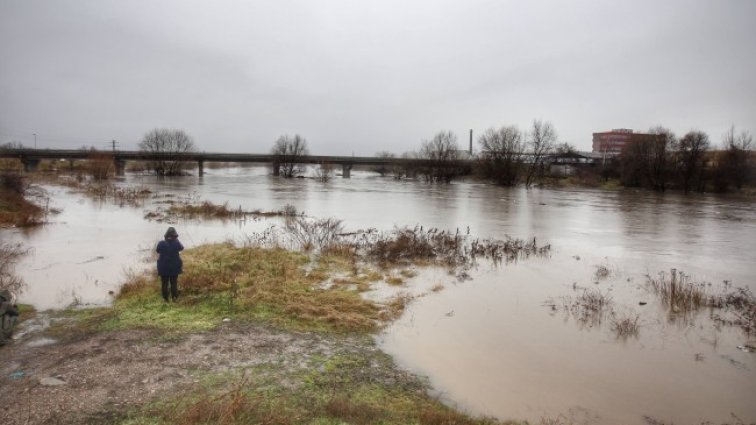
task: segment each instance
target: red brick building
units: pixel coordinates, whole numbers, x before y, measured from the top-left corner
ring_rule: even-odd
[[[620,154],[624,146],[632,140],[634,135],[637,135],[630,129],[613,129],[612,131],[593,133],[593,144],[592,153],[604,156],[615,156]]]

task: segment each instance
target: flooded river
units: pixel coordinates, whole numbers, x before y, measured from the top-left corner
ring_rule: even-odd
[[[138,208],[95,201],[57,186],[48,186],[52,205],[63,210],[40,229],[0,231],[3,241],[18,241],[33,249],[17,270],[29,285],[20,300],[45,310],[76,303],[105,305],[128,273],[151,267],[150,253],[167,225],[144,219],[144,215],[162,195],[187,196],[246,209],[277,210],[289,203],[309,216],[341,218],[347,230],[419,225],[462,231],[489,238],[533,238],[552,247],[550,255],[498,266],[483,262],[468,272],[472,279],[462,280],[441,270],[425,270],[406,285],[442,285],[444,289],[416,299],[401,318],[377,337],[378,343],[404,367],[427,376],[441,398],[472,413],[537,422],[544,418],[560,418],[563,423],[614,424],[736,422],[732,414],[748,423],[756,421],[756,355],[739,348],[750,341],[737,327],[717,326],[706,309],[681,320],[671,320],[646,283],[646,276],[676,268],[695,280],[712,283],[706,289],[714,293],[725,287],[747,287],[756,293],[756,204],[746,199],[620,191],[502,188],[470,182],[436,185],[382,178],[368,172],[353,172],[352,179],[335,178],[326,184],[307,179],[285,180],[269,176],[266,168],[210,169],[205,176],[163,180],[142,176],[129,176],[124,184],[148,187],[159,195]],[[245,235],[281,223],[277,218],[245,221],[181,221],[175,224],[186,246],[226,240],[241,241]],[[611,316],[599,321],[582,321],[563,306],[587,291],[598,291],[612,302],[614,314],[638,318],[639,334],[620,339],[611,328]]]

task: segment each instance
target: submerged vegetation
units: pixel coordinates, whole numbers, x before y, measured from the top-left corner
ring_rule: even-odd
[[[670,320],[686,319],[693,313],[705,308],[710,309],[710,316],[717,324],[740,327],[747,335],[756,334],[756,299],[747,288],[738,288],[731,290],[726,282],[722,293],[711,293],[710,284],[695,282],[689,276],[673,268],[668,275],[662,272],[657,279],[647,276],[647,284],[651,291],[658,296],[661,302],[667,309]]]
[[[662,303],[668,307],[671,314],[686,314],[690,312],[697,311],[708,303],[708,298],[705,283],[693,283],[688,276],[681,272],[679,272],[675,269],[671,269],[669,279],[662,271],[658,279],[648,278],[648,285],[659,298]]]
[[[572,315],[581,326],[593,326],[601,324],[606,314],[612,311],[613,301],[611,297],[597,289],[585,289],[576,297],[563,297],[563,310]]]
[[[454,269],[460,268],[465,269],[475,265],[479,259],[487,259],[495,264],[508,263],[534,256],[548,256],[551,248],[549,244],[538,245],[536,239],[526,240],[511,238],[505,240],[491,239],[480,239],[458,229],[454,232],[433,228],[427,229],[422,226],[396,228],[390,231],[380,231],[373,228],[348,232],[344,230],[341,221],[333,218],[323,219],[313,219],[303,216],[288,217],[284,229],[270,228],[263,232],[250,235],[246,243],[267,247],[284,247],[294,250],[341,256],[354,263],[358,260],[371,262],[384,269],[409,266],[413,264],[445,266]]]
[[[498,240],[474,238],[467,234],[463,234],[458,230],[454,233],[433,228],[426,230],[421,225],[413,228],[402,228],[386,233],[376,233],[374,238],[365,238],[368,256],[382,264],[390,264],[411,263],[421,261],[432,261],[451,266],[468,266],[475,262],[477,258],[484,258],[492,260],[496,263],[510,262],[533,255],[547,255],[550,249],[550,245],[538,246],[535,239],[528,241],[517,239]]]
[[[663,272],[659,273],[657,278],[646,277],[646,288],[658,298],[659,304],[670,322],[692,323],[698,313],[705,309],[709,310],[709,317],[718,329],[722,326],[738,327],[748,336],[756,334],[756,299],[748,288],[731,289],[729,283],[725,282],[722,290],[718,293],[714,292],[711,284],[694,281],[684,273],[672,268],[669,274]],[[608,317],[611,331],[619,338],[638,337],[641,326],[640,315],[631,308],[619,311],[611,296],[597,289],[584,289],[573,283],[573,290],[582,292],[577,296],[562,296],[561,306],[549,298],[543,305],[549,307],[553,314],[560,310],[575,320],[580,326],[588,328],[602,324]],[[639,305],[647,305],[646,301],[641,301]],[[601,266],[598,270],[609,270]]]
[[[122,186],[106,182],[90,182],[87,184],[75,186],[83,193],[93,198],[104,201],[110,201],[119,205],[140,205],[153,194],[149,189],[142,187],[138,187]]]
[[[219,204],[215,204],[209,201],[198,202],[169,200],[165,202],[169,206],[166,208],[160,208],[146,213],[144,218],[161,222],[167,221],[171,222],[181,218],[193,219],[197,218],[206,219],[237,220],[244,219],[249,216],[254,217],[274,217],[278,216],[289,217],[297,215],[296,208],[290,205],[284,206],[281,210],[275,211],[263,211],[258,209],[249,211],[241,208],[241,206],[235,209],[229,207],[229,203]]]
[[[23,227],[31,226],[41,224],[44,219],[44,209],[26,199],[29,194],[29,187],[26,181],[20,174],[14,173],[2,173],[0,176],[0,227],[10,226]]]
[[[640,325],[639,324],[640,316],[636,313],[617,313],[613,311],[611,315],[611,328],[615,335],[620,338],[638,337]]]

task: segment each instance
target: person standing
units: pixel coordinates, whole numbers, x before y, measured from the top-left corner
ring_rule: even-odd
[[[175,303],[178,297],[178,275],[182,273],[183,264],[179,253],[185,248],[178,239],[179,236],[174,227],[169,227],[164,236],[164,240],[159,242],[157,245],[156,251],[159,255],[157,262],[157,270],[161,280],[162,290],[162,296],[167,303],[170,295]],[[169,290],[169,283],[170,285],[170,293]]]

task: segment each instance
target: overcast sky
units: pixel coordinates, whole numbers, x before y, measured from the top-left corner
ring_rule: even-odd
[[[618,128],[645,130],[660,123],[681,134],[693,128],[704,130],[716,144],[730,125],[756,132],[756,0],[612,1],[414,1],[384,0],[220,1],[0,0],[0,142],[19,141],[32,147],[36,132],[38,147],[77,148],[87,144],[104,149],[115,138],[123,149],[133,149],[147,131],[156,127],[179,128],[191,134],[200,150],[266,153],[280,134],[303,134],[313,154],[370,155],[383,149],[398,153],[413,150],[440,130],[454,130],[462,147],[467,147],[469,128],[478,135],[490,126],[517,125],[524,129],[536,118],[552,121],[561,140],[589,151],[592,132]]]

